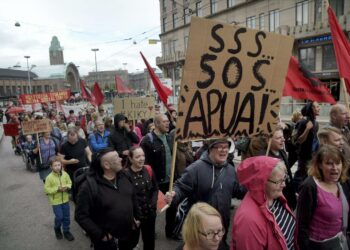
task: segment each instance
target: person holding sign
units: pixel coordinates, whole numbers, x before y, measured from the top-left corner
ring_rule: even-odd
[[[228,229],[229,230],[230,219],[231,197],[242,199],[245,193],[245,189],[240,186],[236,178],[235,168],[227,162],[228,153],[231,145],[231,142],[224,138],[225,139],[214,139],[209,141],[209,146],[207,151],[203,153],[200,159],[196,161],[186,168],[180,179],[177,180],[174,185],[174,191],[166,193],[166,201],[172,206],[176,206],[187,197],[190,205],[200,201],[208,203],[219,211],[222,217],[225,231],[219,249],[228,249],[228,245],[226,241]]]
[[[155,174],[160,191],[164,193],[169,190],[170,173],[171,169],[172,150],[173,144],[170,135],[168,134],[169,130],[169,120],[165,114],[159,114],[155,116],[154,120],[155,130],[145,135],[140,144],[140,145],[145,153],[145,163],[151,166]],[[165,232],[167,238],[174,238],[173,232],[175,227],[176,207],[169,207],[166,211],[166,221]]]

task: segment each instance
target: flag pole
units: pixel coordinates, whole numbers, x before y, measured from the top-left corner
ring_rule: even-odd
[[[270,136],[268,143],[267,151],[266,152],[266,156],[270,155],[269,154],[269,150],[270,152],[272,139]]]
[[[344,99],[348,112],[349,110],[349,102],[348,97],[347,90],[345,82],[345,80],[342,76],[342,78],[340,78],[340,80],[342,84],[343,88]]]

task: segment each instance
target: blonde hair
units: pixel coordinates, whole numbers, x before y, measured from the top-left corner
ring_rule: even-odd
[[[203,231],[203,220],[208,216],[216,216],[221,219],[220,220],[222,225],[222,218],[219,212],[213,207],[206,203],[202,202],[198,202],[192,206],[188,213],[183,225],[182,232],[183,239],[186,245],[188,245],[190,249],[194,248],[199,245],[200,240],[199,235],[199,231]]]
[[[341,182],[345,182],[348,178],[347,174],[348,170],[348,165],[343,154],[337,147],[330,145],[325,145],[321,146],[314,156],[312,161],[309,167],[308,173],[309,175],[314,177],[319,180],[324,181],[324,178],[323,173],[321,169],[321,165],[326,161],[328,160],[332,160],[338,164],[340,163],[342,164],[342,168],[341,173],[339,180]]]
[[[320,130],[317,135],[321,145],[329,144],[329,135],[333,132],[337,134],[342,135],[341,131],[337,128],[332,126],[328,126],[321,129]]]
[[[300,111],[297,110],[293,112],[291,119],[291,121],[295,123],[301,119],[302,117],[302,115]]]

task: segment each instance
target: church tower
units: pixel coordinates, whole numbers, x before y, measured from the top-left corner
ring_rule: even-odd
[[[49,49],[50,61],[50,65],[57,65],[64,64],[63,51],[63,49],[60,45],[60,43],[57,37],[55,36],[53,36],[51,42],[50,48]]]

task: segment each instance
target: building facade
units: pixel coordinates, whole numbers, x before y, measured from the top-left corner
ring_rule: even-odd
[[[122,80],[124,85],[128,87],[129,79],[128,71],[126,70],[119,69],[117,70],[100,71],[94,72],[89,72],[88,75],[84,77],[84,81],[91,87],[93,86],[94,82],[98,82],[100,84],[100,88],[104,90],[114,90],[116,89],[115,78],[116,75],[120,77]]]
[[[293,50],[293,54],[312,72],[324,82],[326,82],[336,100],[343,99],[340,93],[341,88],[328,21],[328,16],[322,0],[201,0],[160,0],[160,13],[161,31],[160,38],[162,45],[162,56],[156,59],[157,66],[163,71],[165,76],[174,79],[178,90],[180,84],[182,68],[184,63],[187,47],[191,17],[196,16],[206,18],[220,22],[291,36],[295,39]],[[350,0],[329,0],[330,5],[334,10],[347,37],[350,35],[350,23],[346,20],[350,20]],[[282,102],[291,103],[291,98],[283,98]]]

